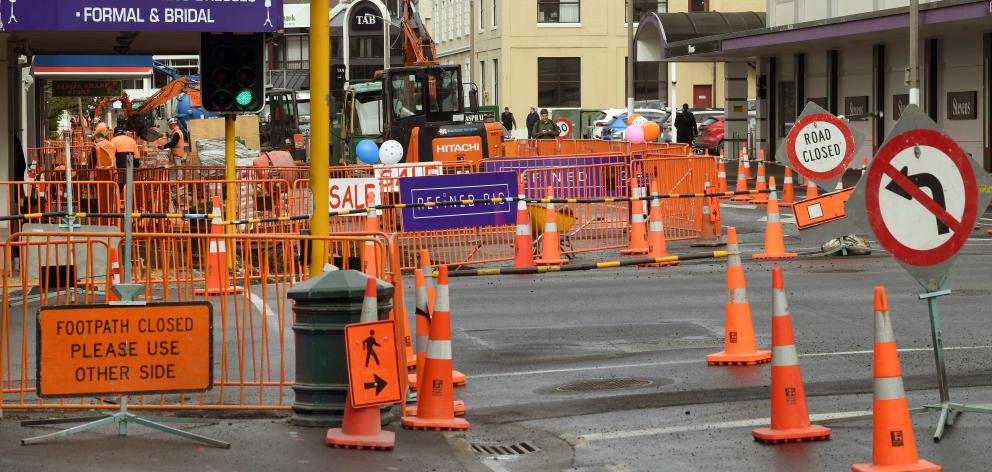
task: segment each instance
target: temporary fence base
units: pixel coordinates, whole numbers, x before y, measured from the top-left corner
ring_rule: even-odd
[[[87,422],[84,424],[59,431],[39,436],[22,439],[21,444],[25,446],[37,444],[91,430],[106,425],[119,425],[119,435],[126,436],[128,423],[136,424],[218,448],[230,448],[230,443],[228,443],[165,425],[158,422],[193,423],[201,422],[194,419],[176,418],[153,418],[148,418],[135,415],[126,411],[126,403],[122,402],[121,409],[117,412],[101,417],[91,417],[25,421],[20,424],[24,426],[33,426]]]
[[[771,362],[771,351],[757,351],[750,354],[727,354],[726,351],[708,355],[706,359],[709,366],[733,366],[756,365]]]

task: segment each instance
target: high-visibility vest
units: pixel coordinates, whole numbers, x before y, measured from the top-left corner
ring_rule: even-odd
[[[113,143],[107,140],[103,140],[95,143],[97,161],[95,164],[97,168],[110,168],[115,167],[116,149]]]
[[[179,158],[183,158],[186,156],[185,147],[185,137],[182,131],[177,127],[172,134],[174,137],[177,133],[179,137],[177,144],[171,151],[171,155]]]
[[[119,135],[114,137],[111,141],[114,145],[116,149],[116,153],[132,153],[135,158],[139,157],[140,153],[136,141],[132,138],[126,135]]]
[[[101,122],[96,125],[94,130],[94,134],[102,134],[109,139],[110,135],[108,126],[105,122]]]

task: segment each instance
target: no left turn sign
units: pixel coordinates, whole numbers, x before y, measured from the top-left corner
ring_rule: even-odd
[[[799,173],[805,177],[815,181],[827,181],[841,176],[848,167],[853,159],[856,147],[852,131],[842,120],[828,113],[814,113],[805,116],[797,121],[787,136],[786,149],[791,166]]]

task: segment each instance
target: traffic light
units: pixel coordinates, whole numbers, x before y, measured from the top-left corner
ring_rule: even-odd
[[[200,55],[202,103],[205,110],[216,113],[258,113],[265,104],[264,33],[241,34],[227,33],[202,33]]]

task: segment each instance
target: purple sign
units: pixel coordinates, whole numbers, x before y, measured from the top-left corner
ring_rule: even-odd
[[[399,182],[401,203],[407,204],[515,197],[517,189],[516,174],[509,172],[498,172],[401,178]],[[406,208],[402,210],[403,232],[409,232],[485,226],[510,225],[515,223],[514,205],[510,203],[488,204],[442,206],[438,207]]]
[[[176,32],[274,32],[283,28],[283,0],[231,0],[227,1],[189,0],[0,0],[0,31],[73,31]]]
[[[626,196],[628,173],[625,155],[601,155],[599,156],[561,156],[550,158],[503,158],[487,159],[483,161],[483,167],[486,171],[517,172],[527,191],[528,197],[544,197],[548,186],[552,187],[559,198],[592,198]]]

